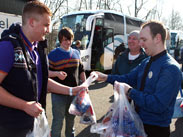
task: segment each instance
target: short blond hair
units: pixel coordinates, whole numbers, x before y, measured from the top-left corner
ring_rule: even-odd
[[[22,19],[22,23],[23,25],[27,23],[26,22],[27,18],[33,17],[36,15],[34,14],[42,15],[46,13],[47,14],[50,16],[52,16],[52,13],[48,7],[43,3],[37,0],[33,1],[31,1],[27,3],[26,4],[23,9]]]

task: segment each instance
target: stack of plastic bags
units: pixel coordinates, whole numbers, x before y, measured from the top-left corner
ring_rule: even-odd
[[[33,130],[27,133],[26,137],[51,137],[50,134],[50,130],[47,119],[45,113],[45,111],[43,111],[39,116],[34,119],[34,125]]]
[[[91,124],[96,123],[96,117],[90,98],[88,92],[85,90],[83,90],[79,92],[74,99],[71,104],[69,109],[69,113],[75,115],[80,116],[80,123],[85,124]],[[86,87],[89,87],[90,84],[98,78],[98,75],[94,72],[92,72],[90,76],[82,85]]]
[[[141,120],[138,115],[129,103],[124,92],[124,88],[123,83],[115,82],[114,89],[114,102],[107,113],[102,121],[102,123],[98,123],[91,126],[90,132],[92,133],[96,133],[101,134],[101,137],[146,137],[146,133],[145,135],[143,124]]]

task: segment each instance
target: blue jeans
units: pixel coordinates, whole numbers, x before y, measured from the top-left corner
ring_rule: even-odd
[[[0,126],[0,137],[26,137],[26,135],[30,129],[8,129]]]
[[[71,103],[74,97],[69,96],[65,95],[53,94],[53,92],[51,96],[52,100],[52,111],[53,117],[51,131],[51,136],[54,137],[61,137],[61,132],[63,124],[64,117],[65,119],[66,126],[65,129],[65,137],[74,137],[74,120],[75,116],[70,114],[69,113],[68,111]]]

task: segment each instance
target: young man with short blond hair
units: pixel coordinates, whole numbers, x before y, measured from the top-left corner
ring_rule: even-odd
[[[18,24],[12,24],[9,29],[4,31],[1,36],[0,45],[0,137],[26,137],[26,134],[33,129],[34,117],[37,117],[43,110],[46,106],[46,102],[47,86],[49,91],[57,93],[68,94],[70,87],[59,84],[48,78],[48,71],[47,60],[46,55],[44,51],[44,47],[46,47],[45,35],[49,32],[49,28],[51,21],[51,12],[48,7],[44,4],[38,1],[29,1],[24,7],[22,17],[22,26]],[[76,87],[72,89],[74,95],[83,87]]]

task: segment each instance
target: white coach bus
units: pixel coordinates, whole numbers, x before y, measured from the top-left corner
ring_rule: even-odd
[[[171,37],[170,46],[168,48],[169,53],[180,63],[182,63],[183,55],[183,31],[179,30],[170,30],[170,39]]]
[[[21,17],[20,15],[11,14],[5,13],[0,12],[0,37],[1,39],[1,34],[4,30],[9,28],[10,25],[12,25],[12,23],[21,23],[22,22]]]
[[[84,11],[76,12],[62,16],[60,20],[60,29],[63,27],[68,27],[72,29],[74,33],[75,39],[74,37],[74,41],[79,40],[81,41],[81,47],[82,45],[81,54],[81,58],[84,65],[85,70],[89,71],[93,70],[97,70],[102,71],[111,70],[112,68],[114,57],[114,52],[115,48],[121,44],[123,42],[126,46],[127,44],[127,37],[131,30],[139,30],[141,25],[144,21],[139,19],[130,17],[120,13],[114,11],[104,10],[99,10],[97,11]]]

